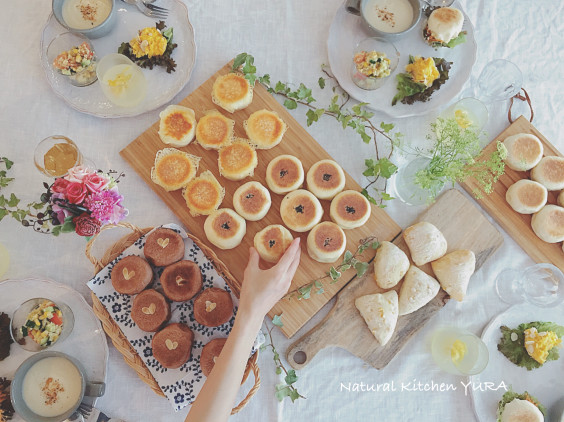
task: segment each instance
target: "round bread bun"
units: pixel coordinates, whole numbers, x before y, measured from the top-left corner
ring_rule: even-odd
[[[282,140],[283,136],[287,129],[286,123],[280,118],[276,112],[263,109],[255,112],[250,115],[248,119],[244,121],[243,125],[247,135],[251,142],[256,145],[258,149],[270,149],[279,144]]]
[[[266,182],[271,191],[278,194],[285,194],[301,187],[304,180],[304,170],[301,162],[297,157],[290,155],[280,155],[269,162],[266,172]]]
[[[254,238],[254,246],[261,258],[265,261],[271,263],[277,263],[293,240],[292,233],[282,225],[269,225],[257,233]]]
[[[433,38],[445,44],[458,36],[462,29],[464,21],[464,17],[461,11],[452,7],[439,7],[430,14],[427,24],[427,28]]]
[[[196,129],[196,140],[203,148],[208,150],[213,149],[218,149],[224,145],[228,144],[234,137],[234,121],[224,116],[216,110],[210,110],[205,113],[198,122]]]
[[[510,206],[517,212],[523,214],[531,214],[540,211],[547,201],[547,195],[548,193],[546,187],[537,182],[526,179],[521,179],[509,187],[506,193],[506,199]]]
[[[204,376],[209,376],[215,364],[216,359],[220,354],[228,338],[216,338],[207,343],[203,348],[201,353],[200,364],[201,369]]]
[[[192,261],[188,260],[182,260],[166,267],[160,276],[160,280],[165,296],[169,299],[175,302],[183,302],[192,299],[202,288],[202,278],[201,271],[198,265]]]
[[[118,293],[130,295],[138,294],[142,291],[150,284],[153,279],[153,272],[151,267],[145,259],[135,255],[131,255],[123,258],[115,264],[111,271],[111,281],[114,288]]]
[[[308,190],[312,192],[317,198],[330,200],[344,189],[345,183],[345,176],[341,166],[334,161],[326,159],[317,162],[311,167],[307,173],[307,184]]]
[[[233,181],[238,181],[253,175],[254,171],[258,164],[257,154],[254,147],[247,140],[240,138],[235,138],[232,142],[220,148],[218,152],[218,167],[221,176]]]
[[[324,221],[320,223],[313,228],[308,235],[307,240],[307,248],[309,256],[316,261],[323,263],[332,263],[338,260],[345,250],[346,246],[346,237],[344,232],[336,223]]]
[[[212,101],[219,106],[231,113],[245,108],[251,104],[253,97],[253,88],[248,80],[242,74],[233,72],[218,77],[214,82],[212,89]]]
[[[284,223],[288,228],[297,232],[306,232],[312,229],[315,225],[319,223],[323,215],[323,209],[318,199],[310,192],[306,190],[300,189],[289,193],[282,199],[280,209],[280,214]]]
[[[197,322],[208,327],[216,327],[229,321],[233,315],[233,303],[230,293],[220,288],[213,287],[204,290],[194,301],[194,316]]]
[[[170,305],[162,294],[153,289],[147,289],[138,294],[133,301],[131,311],[131,318],[141,330],[148,332],[157,332],[165,323],[169,321],[171,314]]]
[[[222,208],[211,213],[206,219],[204,226],[205,233],[208,239],[212,244],[221,249],[232,249],[238,246],[241,242],[246,233],[246,221],[232,209]]]
[[[359,192],[352,190],[346,190],[335,196],[331,203],[330,210],[330,218],[343,229],[352,229],[363,226],[371,215],[371,206],[367,199]]]
[[[564,240],[564,208],[556,205],[548,204],[543,207],[540,211],[534,214],[531,220],[531,226],[536,235],[542,240],[548,243],[556,243]]]
[[[250,181],[239,187],[235,192],[233,196],[233,202],[234,208],[237,213],[248,221],[258,221],[265,217],[271,206],[271,199],[270,192],[261,183],[254,181]]]
[[[164,228],[157,228],[147,236],[144,248],[144,255],[148,262],[155,266],[166,266],[178,261],[183,258],[185,250],[185,245],[181,235],[170,229]]]
[[[541,159],[539,163],[531,170],[531,179],[542,184],[550,191],[564,189],[564,158],[555,156],[548,156]]]
[[[527,400],[518,399],[514,399],[505,405],[500,420],[502,422],[544,422],[545,419],[543,414],[536,405]]]
[[[183,188],[195,177],[199,164],[201,158],[187,153],[174,148],[166,148],[158,151],[155,157],[154,165],[151,170],[151,180],[162,187],[167,191],[172,191]]]
[[[170,105],[159,113],[160,120],[158,133],[160,138],[163,143],[172,145],[178,147],[187,146],[193,139],[195,134],[196,122],[194,110],[178,105]]]
[[[529,170],[539,163],[543,155],[543,146],[540,140],[536,136],[531,134],[522,133],[507,137],[503,142],[503,143],[507,150],[507,158],[504,160],[508,167],[517,171],[524,171]]]
[[[188,361],[191,355],[192,344],[194,339],[194,334],[187,325],[180,323],[173,323],[168,325],[154,335],[151,343],[154,358],[165,368],[174,369],[178,368]]]
[[[182,193],[190,212],[192,216],[207,215],[218,209],[224,198],[225,190],[219,183],[213,174],[208,169],[187,184]]]

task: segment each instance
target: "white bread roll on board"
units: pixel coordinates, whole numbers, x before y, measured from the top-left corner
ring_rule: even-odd
[[[475,266],[476,262],[474,253],[469,250],[456,250],[430,263],[432,268],[441,286],[451,297],[460,302],[464,299],[470,279],[475,270]]]
[[[370,330],[378,342],[383,346],[388,343],[392,336],[396,326],[398,317],[398,296],[396,291],[391,291],[381,294],[373,294],[360,297],[355,300],[355,305],[364,319]]]
[[[301,162],[297,157],[290,155],[279,155],[270,161],[267,167],[266,174],[266,181],[269,188],[272,192],[279,194],[285,194],[301,187],[304,180],[304,170]]]
[[[283,225],[269,225],[255,235],[254,240],[254,246],[260,256],[264,261],[272,263],[277,263],[291,243],[293,239],[292,234]]]
[[[401,249],[392,243],[387,241],[382,241],[378,247],[374,261],[374,278],[377,285],[383,289],[388,289],[393,287],[404,277],[410,266],[409,258],[407,256]]]
[[[206,219],[204,225],[204,230],[207,238],[212,244],[221,249],[232,249],[239,245],[246,233],[246,221],[233,210],[226,208],[222,208],[211,213]]]
[[[403,237],[409,249],[413,261],[417,266],[421,266],[427,263],[435,260],[443,256],[447,250],[447,242],[442,233],[436,226],[428,222],[419,222],[405,229],[403,233]]]
[[[556,205],[548,204],[543,207],[540,211],[534,214],[531,220],[531,226],[536,235],[542,240],[548,243],[556,243],[564,240],[564,208]]]
[[[344,232],[336,223],[326,221],[318,224],[309,232],[307,239],[307,248],[309,256],[317,262],[326,263],[334,263],[344,253],[346,246],[346,237]]]
[[[506,199],[510,206],[517,212],[521,214],[532,214],[539,211],[546,204],[548,192],[545,186],[537,182],[526,179],[520,179],[509,187],[506,193]]]
[[[352,229],[360,227],[366,223],[370,217],[371,213],[371,207],[369,202],[360,192],[352,190],[345,190],[336,195],[331,202],[330,209],[330,218],[342,228],[345,229]]]
[[[326,159],[314,163],[307,173],[307,187],[317,198],[330,200],[344,189],[345,185],[345,176],[341,166],[334,161]]]
[[[428,303],[436,296],[440,289],[440,285],[438,281],[415,266],[412,265],[407,272],[401,287],[399,295],[399,315],[405,315],[413,312],[419,309]]]
[[[257,181],[251,181],[244,184],[238,188],[233,195],[233,204],[236,212],[248,221],[258,221],[265,217],[271,206],[271,198],[270,193],[267,188]]]
[[[539,163],[531,170],[531,179],[544,185],[549,191],[564,189],[564,158],[555,156],[548,156],[541,159]]]
[[[214,82],[212,89],[212,101],[219,106],[231,113],[245,108],[252,103],[253,95],[253,88],[248,80],[242,74],[232,72],[218,77]]]
[[[503,142],[503,143],[507,150],[507,158],[504,160],[508,167],[517,171],[525,171],[529,170],[539,163],[543,155],[543,146],[540,140],[535,135],[524,133],[520,133],[507,137]]]
[[[299,189],[289,193],[282,199],[280,207],[280,214],[285,226],[294,231],[299,232],[307,232],[320,222],[324,211],[318,199],[309,191],[303,189]]]
[[[163,143],[179,147],[188,145],[194,138],[196,126],[196,122],[194,110],[178,105],[170,105],[158,114],[160,118],[158,135]]]

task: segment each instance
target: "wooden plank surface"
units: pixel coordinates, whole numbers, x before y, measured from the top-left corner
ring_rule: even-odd
[[[532,215],[526,215],[515,212],[506,201],[506,193],[509,187],[519,179],[530,179],[530,172],[521,172],[513,170],[506,166],[505,173],[494,186],[494,192],[477,201],[523,249],[536,263],[551,263],[564,272],[564,255],[561,243],[547,243],[538,238],[531,227],[531,221]],[[497,141],[503,141],[509,136],[521,133],[529,133],[535,135],[541,140],[544,150],[544,156],[563,156],[527,119],[521,116],[495,138],[483,151],[482,156],[487,156],[495,150]],[[477,187],[475,179],[469,179],[460,185],[470,193]],[[559,191],[548,191],[548,203],[555,204]]]
[[[190,232],[214,249],[218,256],[226,265],[235,279],[234,291],[239,294],[244,271],[248,258],[248,249],[253,243],[254,235],[269,224],[283,224],[279,211],[280,205],[283,195],[272,194],[272,207],[265,218],[257,222],[247,222],[247,232],[240,246],[231,250],[220,250],[207,241],[203,228],[205,216],[191,217],[180,190],[173,192],[167,192],[150,180],[150,172],[157,151],[168,146],[162,143],[158,135],[158,121],[120,152],[122,156],[170,209],[174,212]],[[302,162],[306,172],[318,160],[331,158],[328,154],[290,114],[258,83],[254,90],[253,102],[249,107],[231,114],[220,109],[221,113],[235,120],[235,136],[246,137],[243,127],[243,122],[253,112],[262,109],[275,110],[289,126],[281,144],[270,150],[258,150],[259,163],[254,176],[239,182],[230,181],[219,176],[216,151],[207,151],[194,142],[180,149],[201,157],[198,174],[209,169],[226,189],[226,196],[220,208],[233,208],[232,196],[237,187],[250,180],[256,180],[266,186],[265,175],[268,162],[280,154],[289,154],[297,156]],[[356,272],[352,269],[345,273],[338,283],[326,286],[324,294],[317,295],[306,301],[286,300],[276,305],[269,314],[271,317],[276,314],[284,313],[284,326],[282,330],[286,336],[291,337],[349,281],[354,278]],[[361,228],[346,231],[348,249],[355,251],[360,239],[374,235],[380,240],[391,240],[401,232],[401,228],[380,208],[372,205],[372,215],[368,222]],[[321,264],[311,259],[307,254],[306,245],[307,233],[292,233],[295,237],[300,235],[302,248],[301,263],[291,286],[292,290],[298,288],[312,280],[324,275],[328,271],[330,264]],[[230,64],[227,64],[179,104],[193,109],[198,120],[206,110],[219,108],[211,102],[211,90],[214,81],[218,76],[230,72]],[[360,186],[346,173],[346,189],[360,190]],[[324,210],[323,221],[329,220],[329,201],[321,200]],[[367,250],[363,256],[367,259],[372,259],[374,254],[373,250]],[[261,265],[266,268],[268,264],[263,262]]]
[[[329,346],[336,346],[347,350],[378,369],[385,367],[401,350],[408,342],[410,338],[422,328],[428,320],[444,306],[450,298],[442,288],[435,298],[425,306],[410,314],[399,317],[395,331],[389,342],[383,347],[377,342],[354,304],[355,299],[364,295],[384,292],[385,290],[378,287],[373,278],[373,265],[370,270],[364,277],[352,281],[339,293],[335,304],[327,316],[313,329],[288,348],[287,361],[296,369],[300,369],[307,365],[320,350]],[[503,238],[496,228],[484,217],[478,208],[459,191],[452,189],[442,194],[435,204],[421,214],[417,220],[430,222],[439,228],[447,239],[448,247],[447,253],[459,249],[470,249],[476,254],[476,272],[484,263],[503,243]],[[403,236],[399,236],[394,243],[409,255]],[[433,272],[429,263],[420,269],[433,276]],[[393,289],[399,292],[401,282]],[[470,279],[469,289],[471,292],[473,279]]]

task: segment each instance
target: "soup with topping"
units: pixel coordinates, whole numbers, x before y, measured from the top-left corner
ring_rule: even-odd
[[[67,0],[63,3],[62,12],[63,19],[68,26],[72,28],[82,30],[94,28],[104,22],[111,12],[112,6],[112,0]]]
[[[365,2],[363,9],[363,14],[367,22],[379,31],[390,33],[396,33],[401,32],[409,28],[412,23],[414,15],[414,10],[408,0],[370,0]]]

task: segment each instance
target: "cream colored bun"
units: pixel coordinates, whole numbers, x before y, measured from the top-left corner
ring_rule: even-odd
[[[544,422],[544,416],[537,406],[529,401],[520,399],[514,399],[505,405],[500,420],[502,422]]]
[[[436,296],[440,289],[440,285],[438,281],[415,266],[411,266],[405,276],[399,294],[399,315],[405,315],[413,312],[419,309],[431,301]]]
[[[322,160],[315,163],[309,170],[307,174],[307,187],[314,195],[320,199],[331,199],[345,188],[345,175],[341,167],[334,160]]]
[[[194,110],[189,108],[177,105],[170,105],[159,113],[160,121],[158,134],[163,143],[179,147],[188,145],[193,139],[195,134],[196,122]]]
[[[383,289],[388,289],[393,287],[404,277],[410,266],[410,262],[408,257],[402,250],[392,243],[387,241],[382,241],[376,253],[374,261],[374,278],[377,285]]]
[[[556,243],[564,240],[564,208],[556,205],[547,204],[540,211],[534,214],[531,220],[531,226],[536,235],[542,240],[548,243]]]
[[[282,199],[280,209],[280,214],[284,223],[288,228],[297,232],[306,232],[312,229],[315,225],[319,223],[323,215],[323,209],[318,199],[310,192],[306,190],[300,189],[289,193]]]
[[[430,263],[432,268],[441,286],[451,297],[460,302],[464,299],[470,279],[475,270],[475,254],[469,250],[456,250]]]
[[[220,175],[230,180],[235,181],[241,180],[246,177],[253,176],[254,171],[258,164],[257,154],[253,146],[247,140],[240,138],[235,138],[232,142],[220,148],[218,152],[218,166]]]
[[[537,182],[526,179],[521,179],[509,187],[506,193],[506,199],[510,206],[517,212],[523,214],[531,214],[540,211],[547,201],[547,190],[545,186]]]
[[[371,215],[371,206],[367,199],[359,192],[351,190],[346,190],[336,195],[333,199],[330,206],[330,218],[343,229],[353,229],[364,225]]]
[[[219,183],[213,174],[208,170],[206,170],[193,180],[184,188],[182,193],[190,212],[193,216],[204,215],[208,215],[217,210],[223,200],[225,194],[225,190]]]
[[[200,119],[196,127],[196,140],[202,147],[208,150],[213,149],[218,149],[227,144],[234,138],[234,120],[228,118],[224,116],[216,110],[209,110]]]
[[[410,251],[411,258],[417,266],[421,266],[427,263],[435,260],[443,256],[447,250],[447,242],[443,235],[437,227],[430,223],[426,222],[420,222],[411,226],[404,230],[403,235],[405,241]]]
[[[522,133],[507,137],[503,142],[503,144],[507,150],[507,158],[504,160],[508,167],[517,171],[525,171],[529,170],[539,163],[543,155],[543,146],[540,140],[536,136],[531,134]]]
[[[382,294],[375,294],[358,297],[355,301],[355,305],[364,319],[370,330],[378,342],[383,346],[388,343],[392,336],[396,326],[398,317],[398,296],[396,291],[393,290]]]
[[[290,155],[279,155],[269,162],[266,172],[266,182],[271,191],[278,194],[285,194],[301,187],[304,180],[304,170],[301,162],[297,157]]]
[[[158,151],[155,157],[154,165],[151,170],[151,180],[162,187],[167,191],[173,191],[184,187],[195,177],[199,164],[201,158],[173,148],[166,148]]]
[[[288,229],[281,225],[269,225],[255,235],[254,240],[254,246],[260,256],[264,261],[272,263],[277,263],[291,243],[293,239],[292,235]]]
[[[462,29],[464,21],[464,17],[461,11],[455,8],[449,7],[441,7],[434,10],[430,15],[428,20],[427,27],[433,38],[437,39],[444,43],[447,43],[458,36]]]
[[[258,221],[265,217],[271,206],[271,199],[270,192],[260,182],[252,181],[244,184],[236,190],[233,196],[233,204],[236,212],[248,221]]]
[[[344,253],[346,246],[346,237],[344,232],[336,223],[324,221],[318,224],[309,232],[307,239],[307,248],[309,256],[316,261],[323,263],[334,263]]]
[[[563,207],[564,207],[564,190],[560,192],[557,198],[557,205]]]
[[[239,73],[228,73],[228,74],[220,76],[215,80],[212,89],[212,101],[219,106],[231,113],[245,108],[251,104],[253,97],[253,88],[245,77]]]
[[[287,128],[286,123],[280,118],[276,112],[263,109],[255,112],[250,115],[248,119],[244,121],[243,125],[248,137],[254,145],[255,143],[258,149],[268,149],[272,148],[280,143]]]
[[[214,245],[219,248],[224,250],[228,249],[232,249],[239,246],[246,233],[246,221],[234,211],[226,208],[213,211],[206,219],[204,225],[204,229],[207,239]]]
[[[564,158],[555,156],[548,156],[541,159],[539,163],[531,170],[531,179],[544,185],[549,191],[564,189]]]

